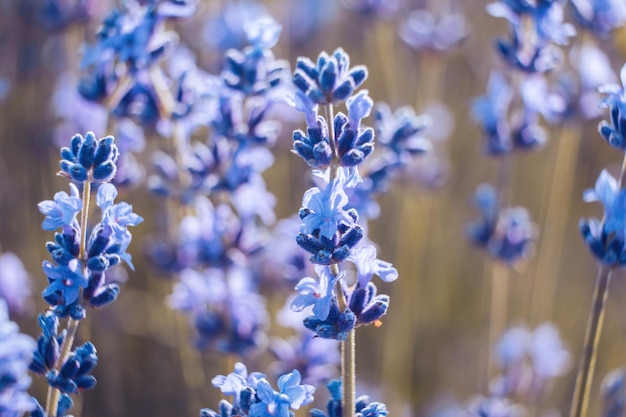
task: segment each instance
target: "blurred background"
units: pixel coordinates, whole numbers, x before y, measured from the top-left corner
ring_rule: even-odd
[[[564,346],[572,353],[569,370],[555,379],[540,401],[541,410],[568,411],[594,284],[596,265],[578,233],[580,217],[601,217],[601,205],[582,203],[582,191],[593,186],[603,168],[617,174],[622,160],[597,134],[598,117],[579,117],[551,125],[544,123],[549,141],[541,151],[513,155],[510,162],[509,189],[511,205],[527,207],[539,233],[528,260],[501,269],[466,237],[466,223],[478,216],[472,205],[475,188],[483,182],[497,182],[500,162],[482,153],[483,135],[471,116],[472,100],[485,94],[491,70],[507,70],[493,47],[496,38],[507,36],[507,21],[488,15],[484,0],[402,0],[373,2],[318,0],[217,1],[200,0],[193,16],[169,22],[184,44],[197,54],[197,64],[209,73],[219,74],[224,49],[244,46],[243,23],[261,14],[269,14],[284,28],[273,55],[289,62],[292,70],[299,55],[315,59],[320,52],[342,47],[350,56],[352,65],[365,64],[370,72],[364,86],[376,102],[384,101],[393,109],[406,105],[433,119],[424,136],[433,140],[435,151],[412,164],[380,199],[380,216],[369,223],[369,238],[378,245],[380,258],[394,263],[401,277],[394,283],[381,283],[378,290],[391,296],[390,308],[380,327],[368,326],[357,330],[357,394],[369,394],[372,400],[385,402],[394,416],[430,415],[447,404],[463,403],[488,389],[490,326],[528,325],[531,329],[548,320],[558,326]],[[0,0],[0,233],[0,252],[17,254],[28,273],[31,295],[24,308],[11,314],[25,333],[37,336],[36,314],[46,308],[40,294],[47,283],[40,265],[48,256],[44,244],[53,237],[40,229],[42,218],[36,204],[67,188],[67,181],[58,177],[58,148],[76,132],[66,130],[64,111],[83,111],[58,96],[77,83],[84,42],[94,43],[96,30],[116,2],[106,1]],[[136,270],[129,272],[118,301],[105,309],[89,312],[87,322],[81,325],[78,337],[94,341],[101,361],[95,372],[97,388],[83,394],[74,416],[195,415],[200,407],[216,407],[220,397],[209,381],[215,375],[229,373],[236,359],[208,350],[198,355],[191,345],[192,332],[181,330],[179,314],[169,309],[165,300],[174,285],[151,265],[146,254],[163,202],[142,184],[121,194],[146,221],[135,229],[131,250]],[[264,173],[268,188],[276,197],[276,217],[281,220],[298,212],[303,192],[310,186],[308,167],[290,151],[292,130],[305,127],[302,116],[285,111],[273,166]],[[626,288],[621,272],[613,274],[592,395],[591,416],[600,414],[599,382],[611,370],[626,363],[626,315],[623,310]],[[626,31],[618,29],[599,41],[578,27],[578,32],[562,50],[562,72],[579,74],[574,52],[585,42],[594,42],[608,57],[615,82],[626,57]],[[164,139],[157,130],[144,129],[145,149],[135,155],[150,171],[149,157]],[[497,318],[491,316],[494,267],[506,287],[499,287],[501,308]],[[263,371],[273,360],[268,352],[258,352],[246,359],[249,370]],[[285,303],[270,289],[265,290],[270,311],[277,312]],[[45,399],[45,383],[35,378],[30,393]],[[402,39],[408,19],[416,19],[419,31]],[[289,331],[274,325],[267,328],[267,334],[287,335]],[[327,393],[320,386],[318,393],[322,405]],[[564,19],[574,23],[569,5]]]

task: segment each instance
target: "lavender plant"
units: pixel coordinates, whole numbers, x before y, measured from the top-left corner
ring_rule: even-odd
[[[394,281],[399,274],[389,263],[376,259],[376,249],[372,245],[358,246],[365,233],[358,223],[359,215],[357,209],[347,209],[348,197],[344,189],[353,188],[360,180],[358,166],[372,153],[374,146],[374,130],[361,127],[361,120],[369,115],[373,104],[366,90],[354,93],[367,77],[367,69],[362,66],[350,67],[349,56],[339,47],[332,55],[322,52],[315,63],[307,58],[298,58],[293,79],[296,90],[295,106],[306,114],[307,132],[296,130],[293,135],[295,152],[324,179],[322,186],[309,189],[304,195],[299,215],[302,221],[301,231],[296,238],[297,244],[311,254],[310,261],[315,264],[318,277],[304,277],[295,288],[300,294],[292,301],[292,309],[299,312],[308,306],[313,306],[313,315],[305,318],[304,325],[321,337],[342,341],[342,394],[340,398],[344,416],[351,416],[357,411],[355,399],[355,327],[378,322],[387,311],[390,297],[377,294],[376,286],[371,280],[374,274],[386,281]],[[356,283],[349,285],[344,272],[339,267],[347,261],[354,264],[357,274]],[[345,101],[348,109],[348,117],[341,113],[334,114],[334,106]],[[317,115],[319,106],[323,106],[325,116]]]
[[[32,381],[27,371],[37,345],[30,336],[20,333],[17,324],[9,320],[7,305],[3,297],[0,302],[0,415],[7,416],[21,416],[26,412],[33,411],[36,406],[36,402],[27,392]]]
[[[600,175],[593,190],[586,191],[583,197],[586,202],[600,201],[604,207],[604,215],[602,219],[581,219],[580,230],[586,245],[598,262],[598,272],[592,302],[592,307],[585,335],[582,354],[570,411],[572,417],[585,416],[587,412],[591,383],[593,377],[598,345],[604,319],[606,299],[608,295],[611,272],[622,265],[624,261],[624,199],[623,184],[626,173],[626,157],[617,179],[604,170]],[[624,107],[626,103],[624,85],[626,81],[626,66],[623,66],[620,74],[622,85],[606,85],[601,89],[607,96],[602,105],[610,110],[610,122],[602,121],[599,126],[600,135],[613,148],[624,151]]]
[[[70,181],[70,194],[62,191],[55,194],[54,199],[39,203],[39,210],[45,217],[41,227],[47,231],[57,231],[53,242],[47,242],[46,247],[53,261],[43,261],[43,270],[48,280],[48,285],[41,295],[50,306],[49,310],[39,315],[39,324],[42,329],[30,368],[35,373],[46,378],[49,387],[45,410],[39,406],[33,412],[33,416],[64,416],[72,405],[71,395],[94,387],[96,382],[91,373],[98,360],[94,346],[90,341],[74,348],[74,342],[79,324],[86,316],[86,308],[100,308],[113,302],[121,290],[117,283],[107,281],[107,275],[113,267],[124,262],[133,270],[131,255],[127,252],[132,236],[128,227],[142,223],[143,219],[132,211],[132,206],[124,202],[114,203],[118,190],[109,182],[115,177],[118,152],[112,136],[97,139],[91,131],[84,136],[78,134],[73,137],[69,147],[62,148],[59,175]],[[91,227],[88,218],[92,196],[92,186],[97,186],[96,203],[101,212],[101,220]],[[74,183],[81,185],[82,193]]]

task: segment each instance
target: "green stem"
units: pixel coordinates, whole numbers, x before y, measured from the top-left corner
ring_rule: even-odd
[[[86,250],[87,228],[87,223],[89,208],[91,189],[91,182],[88,180],[83,182],[82,205],[80,224],[81,229],[79,255],[79,259],[82,263],[86,261]],[[60,348],[60,354],[55,368],[58,372],[71,353],[78,327],[80,321],[69,318],[67,324],[67,331],[66,336]],[[56,388],[49,387],[48,390],[45,414],[50,417],[56,417],[58,404],[60,396],[60,391]]]
[[[590,390],[594,372],[597,355],[597,351],[605,313],[606,300],[608,295],[611,268],[600,263],[593,296],[591,312],[588,323],[584,341],[582,355],[576,380],[574,393],[570,411],[570,417],[583,417],[587,415]]]

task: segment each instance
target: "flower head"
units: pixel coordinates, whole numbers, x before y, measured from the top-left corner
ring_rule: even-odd
[[[342,272],[336,276],[333,276],[328,266],[316,265],[315,269],[319,276],[319,280],[310,277],[306,277],[300,280],[294,289],[300,294],[292,301],[291,309],[296,312],[301,311],[308,306],[313,305],[313,312],[316,318],[323,320],[327,318],[330,311],[330,307],[334,293],[333,291],[335,283],[345,275],[345,272]]]
[[[294,84],[298,90],[305,94],[316,104],[336,104],[344,101],[353,94],[354,90],[362,84],[367,77],[367,69],[363,66],[350,67],[349,57],[342,48],[338,48],[330,55],[323,51],[319,56],[316,64],[309,59],[302,57],[298,58],[293,78]]]
[[[21,416],[24,412],[33,410],[36,404],[27,392],[31,382],[27,372],[36,347],[35,341],[29,336],[20,333],[17,325],[9,320],[7,308],[4,301],[0,299],[0,416]]]
[[[39,211],[46,216],[41,226],[43,230],[51,231],[55,230],[64,225],[70,226],[75,221],[76,215],[82,208],[82,201],[79,196],[79,192],[77,188],[74,184],[70,183],[70,195],[63,191],[57,192],[54,197],[54,200],[46,200],[38,204]]]
[[[622,86],[614,84],[605,85],[599,88],[599,92],[607,94],[607,97],[602,101],[601,105],[610,109],[610,123],[602,121],[599,126],[599,131],[602,136],[611,146],[621,150],[626,150],[626,63],[620,71],[620,75]]]

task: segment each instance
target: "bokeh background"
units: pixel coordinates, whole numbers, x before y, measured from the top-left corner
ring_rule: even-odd
[[[357,330],[357,376],[360,393],[369,393],[373,400],[386,402],[393,416],[430,415],[438,406],[486,392],[489,355],[489,324],[495,319],[504,326],[523,323],[533,327],[546,320],[556,324],[573,357],[569,372],[556,380],[541,406],[567,413],[597,268],[578,234],[579,218],[602,215],[599,205],[582,203],[582,192],[593,185],[603,167],[617,173],[621,160],[597,135],[598,118],[549,127],[549,142],[542,151],[514,156],[511,162],[510,189],[512,204],[527,206],[540,231],[530,259],[499,274],[506,287],[499,298],[505,307],[497,318],[490,317],[493,262],[466,238],[465,224],[477,215],[472,207],[473,192],[480,183],[497,180],[498,163],[481,153],[481,133],[469,114],[473,99],[484,94],[491,69],[505,68],[493,48],[494,38],[507,35],[506,21],[487,15],[484,0],[400,0],[388,15],[366,14],[333,0],[270,0],[259,3],[200,0],[196,16],[173,23],[182,41],[198,53],[201,67],[218,74],[222,50],[210,39],[223,13],[229,13],[228,23],[235,27],[263,8],[284,27],[274,54],[294,66],[297,56],[316,57],[320,51],[343,47],[350,55],[352,64],[367,64],[370,74],[365,86],[375,101],[386,101],[393,109],[406,104],[434,118],[427,136],[438,137],[436,158],[422,161],[397,180],[389,193],[381,198],[381,216],[370,224],[370,238],[379,245],[379,256],[397,266],[401,279],[378,287],[391,296],[391,307],[381,326]],[[30,311],[14,317],[26,334],[37,335],[36,313],[46,308],[39,295],[46,281],[39,265],[48,257],[44,244],[52,235],[39,229],[42,218],[36,205],[66,187],[66,181],[54,175],[58,168],[58,148],[55,142],[60,121],[52,100],[61,77],[77,75],[83,42],[92,42],[99,23],[114,4],[109,1],[89,2],[89,16],[60,24],[47,20],[50,0],[1,0],[0,9],[0,251],[18,254],[31,276],[32,299]],[[78,336],[91,339],[98,348],[100,363],[95,372],[99,386],[84,395],[74,414],[89,416],[195,416],[199,407],[215,407],[220,396],[209,382],[214,375],[229,372],[235,360],[208,351],[199,356],[188,347],[190,334],[180,330],[180,318],[164,304],[173,284],[156,273],[144,256],[160,202],[141,186],[123,195],[147,221],[135,229],[131,248],[136,264],[115,305],[90,313]],[[277,218],[284,218],[296,213],[309,183],[307,166],[289,151],[293,128],[303,128],[304,121],[297,117],[284,121],[273,165],[264,175],[277,200]],[[599,385],[605,373],[626,363],[626,315],[623,308],[626,292],[623,273],[614,273],[593,389],[591,415],[599,414]],[[410,11],[420,8],[439,16],[462,14],[464,39],[446,50],[416,49],[404,43],[397,33]],[[608,55],[616,74],[626,59],[626,32],[619,31],[597,43]],[[146,132],[147,147],[138,158],[146,163],[161,139],[156,132]],[[262,353],[250,359],[250,370],[262,370],[269,360]],[[572,48],[584,41],[580,32],[563,51],[565,68]],[[31,393],[44,399],[45,383],[35,379]],[[268,304],[276,311],[283,303],[275,299]],[[203,370],[189,375],[189,363]]]

